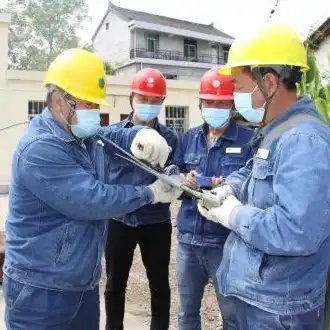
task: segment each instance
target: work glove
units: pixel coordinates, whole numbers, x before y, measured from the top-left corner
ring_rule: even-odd
[[[153,195],[153,200],[152,204],[161,203],[170,203],[175,200],[176,200],[181,196],[182,192],[182,190],[178,188],[175,188],[166,183],[163,180],[159,179],[155,181],[155,182],[148,186],[151,191]],[[174,175],[176,176],[171,176],[175,179],[182,180],[182,176],[180,175]]]
[[[154,130],[149,128],[144,128],[138,131],[132,142],[131,147],[131,151],[134,156],[138,158],[148,162],[154,166],[159,165],[162,167],[164,167],[171,149],[168,145],[165,139],[158,133]]]
[[[223,202],[221,206],[219,207],[209,209],[209,210],[204,207],[203,206],[199,201],[198,205],[198,209],[201,215],[206,218],[206,219],[220,224],[229,229],[231,229],[229,221],[233,210],[237,207],[242,206],[241,202],[234,196],[233,195],[229,195]]]
[[[223,202],[228,196],[233,195],[233,191],[231,187],[229,185],[225,184],[223,185],[215,188],[210,191],[204,191],[204,194],[206,198],[199,202],[204,208],[208,209],[213,208],[215,204],[216,205],[220,207]],[[212,205],[209,205],[207,201],[209,200],[212,201]]]

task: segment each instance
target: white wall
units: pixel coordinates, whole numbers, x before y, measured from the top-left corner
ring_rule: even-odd
[[[97,34],[93,43],[94,49],[97,54],[102,57],[103,60],[113,63],[120,63],[125,61],[129,58],[130,44],[130,31],[128,27],[128,23],[116,15],[110,12],[100,28],[99,32]],[[109,30],[105,30],[106,23],[109,23]]]
[[[330,68],[329,61],[326,53],[330,51],[330,35],[323,40],[319,47],[315,52],[317,63],[321,71],[327,73],[327,75],[329,78],[330,80]]]

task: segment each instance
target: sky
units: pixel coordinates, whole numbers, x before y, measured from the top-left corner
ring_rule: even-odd
[[[201,23],[209,24],[214,22],[216,27],[224,32],[236,37],[249,33],[255,28],[267,20],[272,9],[278,0],[112,0],[116,5],[128,8],[181,19]],[[276,10],[272,18],[273,21],[278,21],[290,24],[304,39],[308,34],[312,27],[320,24],[329,16],[330,10],[330,1],[324,0],[279,0]],[[78,33],[84,41],[88,41],[93,34],[104,14],[107,8],[108,0],[86,0],[88,4],[91,20],[85,24],[84,29]],[[0,0],[0,8],[1,8],[7,0]]]

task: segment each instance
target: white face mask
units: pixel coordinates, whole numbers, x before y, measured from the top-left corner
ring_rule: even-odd
[[[229,123],[230,117],[230,109],[209,108],[204,108],[203,106],[202,111],[202,116],[206,123],[211,127],[215,129],[220,129],[224,127]]]
[[[74,105],[66,100],[67,103],[70,109],[70,117],[76,114],[77,119],[77,123],[71,125],[63,115],[61,111],[61,116],[68,126],[69,126],[72,133],[75,137],[82,139],[90,137],[96,135],[99,130],[101,126],[100,109],[80,109],[76,110]]]
[[[96,135],[100,128],[100,110],[98,109],[78,109],[80,110],[76,110],[77,122],[76,124],[72,124],[71,126],[71,130],[74,135],[78,138],[87,138]]]
[[[254,109],[252,103],[252,96],[257,89],[259,85],[256,85],[252,92],[234,92],[234,100],[235,106],[238,112],[247,120],[252,123],[258,123],[262,121],[264,117],[265,110],[264,106],[260,108]]]

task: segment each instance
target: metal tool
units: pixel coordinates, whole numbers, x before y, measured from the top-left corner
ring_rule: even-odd
[[[24,125],[28,125],[30,123],[26,121],[22,122],[21,122],[13,124],[10,125],[2,128],[0,128],[0,132],[3,131],[4,131],[11,128],[18,126]]]
[[[172,167],[167,168],[167,170],[160,167],[155,167],[150,165],[145,162],[138,159],[115,143],[101,135],[96,136],[104,143],[110,144],[123,154],[116,153],[117,156],[135,165],[158,178],[162,180],[166,183],[175,188],[181,189],[184,193],[193,198],[197,199],[201,201],[203,206],[208,209],[220,206],[215,194],[209,191],[197,190],[191,188],[186,185],[180,180],[174,178],[173,175],[169,174],[174,168]]]

